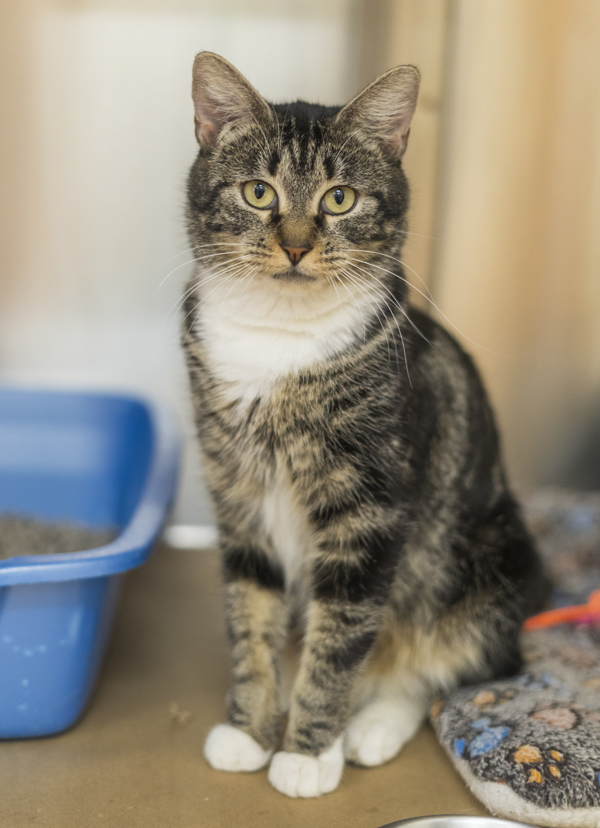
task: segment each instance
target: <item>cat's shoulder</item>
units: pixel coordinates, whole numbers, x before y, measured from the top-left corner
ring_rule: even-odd
[[[446,325],[436,320],[426,312],[412,305],[407,308],[406,315],[410,339],[408,345],[410,352],[407,358],[413,362],[419,362],[425,372],[438,370],[443,373],[456,376],[457,372],[468,377],[471,383],[480,384],[479,372],[474,359],[454,333],[450,331]]]

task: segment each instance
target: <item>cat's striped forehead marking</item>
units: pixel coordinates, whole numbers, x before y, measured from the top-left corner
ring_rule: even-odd
[[[278,213],[286,215],[293,214],[296,218],[312,216],[319,219],[321,199],[332,186],[344,185],[356,187],[357,179],[361,184],[364,176],[356,163],[357,148],[353,142],[354,134],[337,128],[331,119],[316,120],[292,115],[286,112],[271,126],[250,125],[243,141],[237,136],[235,158],[227,162],[231,173],[235,165],[235,173],[239,180],[263,179],[276,190],[279,198]],[[362,166],[374,163],[367,150],[362,146]],[[268,221],[271,217],[264,215],[263,220]]]
[[[282,122],[277,123],[277,140],[264,164],[265,170],[275,181],[279,181],[293,191],[313,189],[335,179],[336,167],[334,160],[336,148],[328,141],[324,141],[323,129],[318,122],[311,121],[299,122],[295,117],[288,117]]]
[[[282,162],[288,164],[296,173],[313,174],[317,168],[324,169],[323,160],[323,129],[318,122],[312,120],[293,117],[285,120],[282,129]]]
[[[299,178],[318,176],[328,180],[334,180],[352,171],[358,166],[348,162],[357,149],[352,140],[355,136],[346,129],[340,129],[333,119],[338,109],[298,104],[273,106],[274,118],[270,124],[249,121],[226,137],[224,148],[228,165],[238,166],[240,160],[256,166],[264,174],[274,177],[281,174],[283,169],[288,174]],[[229,141],[235,148],[232,156],[227,152]]]
[[[332,119],[312,120],[288,115],[283,124],[279,123],[281,138],[280,143],[271,157],[270,172],[281,172],[283,168],[290,176],[316,178],[328,182],[344,183],[343,178],[357,174],[356,164],[352,164],[352,156],[357,151],[353,140],[354,134],[338,129]],[[367,154],[363,148],[363,156]]]

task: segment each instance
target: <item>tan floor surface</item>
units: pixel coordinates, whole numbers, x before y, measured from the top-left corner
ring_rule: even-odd
[[[277,826],[322,828],[376,828],[394,820],[426,814],[453,813],[482,814],[486,811],[468,792],[429,728],[424,728],[398,758],[385,767],[369,770],[347,767],[339,790],[318,800],[290,800],[269,786],[266,771],[250,775],[219,773],[208,767],[202,755],[202,743],[211,725],[222,719],[227,681],[227,652],[220,603],[218,561],[215,553],[160,549],[148,564],[128,577],[114,640],[88,713],[72,731],[52,738],[0,743],[0,828],[86,828],[96,826],[139,828],[203,828]],[[173,715],[173,705],[191,717]]]

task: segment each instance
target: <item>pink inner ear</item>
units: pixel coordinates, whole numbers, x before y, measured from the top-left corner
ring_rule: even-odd
[[[214,144],[224,126],[230,122],[248,118],[269,118],[271,114],[269,106],[237,70],[221,58],[202,52],[196,59],[194,66],[192,92],[195,110],[196,136],[200,144],[207,145]]]
[[[196,137],[199,143],[204,144],[208,144],[213,142],[216,136],[216,129],[214,123],[209,120],[201,121],[196,115],[195,120],[195,127]]]
[[[395,153],[401,155],[405,152],[410,134],[411,116],[398,118],[389,139],[390,146]]]
[[[195,111],[195,127],[196,137],[199,143],[204,144],[209,144],[214,142],[221,127],[223,119],[218,117],[218,106],[207,93],[206,89],[201,88],[195,90],[193,96]]]
[[[391,113],[387,122],[383,121],[380,126],[382,137],[385,137],[390,150],[396,154],[402,155],[406,149],[410,132],[410,128],[416,101],[413,103],[407,103],[395,113]]]

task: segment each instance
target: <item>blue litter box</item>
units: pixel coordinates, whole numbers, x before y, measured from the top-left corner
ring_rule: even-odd
[[[161,531],[175,491],[179,456],[179,439],[172,420],[164,410],[134,398],[114,395],[23,391],[0,389],[0,513],[15,513],[44,520],[77,522],[91,527],[114,528],[118,537],[106,546],[82,552],[16,557],[0,561],[0,738],[19,738],[49,735],[71,727],[82,713],[93,688],[108,638],[123,574],[146,561]]]

